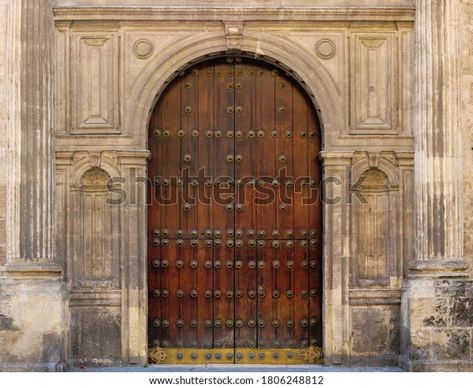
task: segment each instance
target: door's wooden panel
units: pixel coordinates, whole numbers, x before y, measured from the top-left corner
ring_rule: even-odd
[[[156,177],[159,179],[156,183],[155,187],[161,192],[162,211],[161,222],[157,227],[161,229],[175,230],[180,227],[181,219],[180,214],[181,204],[179,200],[177,181],[176,177],[179,177],[182,164],[181,151],[181,142],[178,133],[181,123],[181,114],[179,106],[179,102],[181,97],[180,88],[171,88],[164,98],[162,110],[160,110],[161,120],[160,136],[150,138],[162,146],[160,154],[156,155],[157,171]],[[153,213],[156,207],[152,207]],[[167,237],[162,235],[159,237]]]
[[[275,144],[273,136],[275,129],[275,106],[274,101],[275,81],[270,68],[265,66],[252,73],[256,80],[256,97],[255,102],[257,141],[258,167],[255,185],[256,195],[258,202],[256,206],[258,237],[265,238],[271,235],[273,228],[276,224],[276,203],[273,197],[272,181],[275,174]]]
[[[212,326],[205,323],[213,321],[213,305],[207,296],[207,291],[212,291],[212,287],[214,274],[214,266],[212,265],[213,251],[213,246],[208,248],[205,244],[200,244],[197,250],[196,288],[197,295],[194,299],[197,306],[196,312],[192,319],[196,321],[197,325],[196,334],[197,347],[209,349],[213,347],[213,328]],[[193,263],[194,267],[196,263]]]
[[[150,187],[149,227],[149,346],[163,348],[168,362],[187,363],[219,362],[264,363],[292,363],[315,362],[314,353],[308,347],[322,345],[321,318],[322,210],[319,196],[311,193],[319,189],[321,173],[318,157],[320,150],[320,136],[316,113],[305,93],[288,75],[270,65],[249,59],[231,57],[200,64],[186,71],[172,82],[160,99],[151,117],[149,143],[153,158],[149,167],[150,180],[157,182]],[[168,202],[155,200],[167,196]]]
[[[215,75],[213,66],[201,66],[197,75],[198,79],[194,83],[198,89],[198,102],[199,106],[198,123],[193,129],[191,134],[193,141],[198,146],[198,151],[199,180],[199,200],[197,205],[198,209],[198,220],[200,226],[210,230],[214,230],[213,217],[213,206],[211,198],[213,192],[212,177],[214,173],[213,169],[214,159],[214,142],[213,137],[206,136],[206,131],[215,128],[215,112],[216,112],[214,79]]]
[[[235,317],[236,321],[235,342],[236,347],[241,348],[256,347],[257,339],[257,330],[256,325],[258,300],[255,295],[257,287],[256,214],[256,209],[254,205],[254,187],[248,182],[257,176],[258,156],[258,147],[255,126],[255,74],[257,69],[251,64],[236,62],[235,67],[235,128],[237,132],[235,139],[235,154],[243,159],[235,162],[235,187],[237,208],[235,214],[236,239],[235,258],[236,262],[235,275],[236,288],[241,295],[235,295]]]
[[[304,199],[308,197],[310,188],[307,184],[307,178],[309,173],[308,166],[308,157],[307,134],[309,112],[310,108],[306,102],[306,97],[300,88],[293,88],[293,147],[294,151],[293,156],[294,188],[294,215],[294,235],[296,239],[304,238],[303,232],[309,230],[309,220],[307,207],[303,205]]]
[[[235,339],[235,345],[239,348],[252,348],[256,347],[257,339],[257,330],[256,326],[258,302],[257,295],[257,290],[258,258],[256,244],[256,238],[246,236],[240,239],[244,245],[240,248],[236,248],[235,261],[235,318],[236,322]]]
[[[292,83],[287,78],[282,76],[278,73],[275,77],[275,95],[274,99],[275,109],[275,124],[276,136],[274,140],[276,152],[275,159],[276,170],[275,178],[278,184],[276,192],[276,228],[280,234],[280,238],[286,238],[291,236],[287,234],[293,232],[293,218],[294,212],[293,195],[293,191],[291,187],[287,187],[284,181],[286,176],[293,177],[293,171],[292,165],[293,161],[293,139],[292,135],[293,119],[293,114]]]
[[[274,327],[272,325],[273,320],[277,319],[277,304],[273,298],[272,293],[275,288],[276,282],[276,275],[272,265],[272,260],[278,260],[278,250],[273,248],[271,241],[260,240],[258,245],[258,274],[256,295],[258,303],[257,314],[258,340],[258,348],[273,348],[277,339]]]
[[[309,345],[318,347],[322,346],[322,273],[321,268],[322,264],[320,259],[322,256],[322,244],[319,243],[310,245],[309,252]]]
[[[227,261],[234,261],[234,240],[235,230],[234,217],[235,201],[233,181],[234,177],[234,112],[235,108],[234,99],[234,64],[219,62],[214,67],[216,125],[213,132],[214,144],[213,176],[214,182],[214,229],[222,233],[222,241],[220,246],[214,246],[214,264],[213,295],[212,299],[214,306],[214,348],[234,348],[234,326],[229,323],[234,321],[234,297],[227,297],[227,291],[234,291],[234,270],[226,265]]]
[[[279,326],[278,331],[278,338],[283,348],[290,348],[295,346],[294,325],[294,310],[299,307],[293,297],[288,297],[287,291],[293,289],[294,275],[294,268],[293,261],[294,253],[293,240],[286,240],[283,244],[278,256],[277,262],[274,263],[273,267],[277,277],[276,280],[277,281],[276,288],[277,294],[273,296],[277,302],[277,318]]]
[[[308,240],[297,240],[294,246],[294,269],[295,275],[293,288],[289,289],[286,293],[290,298],[294,300],[294,319],[293,323],[294,327],[294,342],[296,347],[304,347],[308,346],[308,330],[309,300],[308,296],[309,284],[309,273],[308,250]]]
[[[161,281],[161,288],[159,297],[161,301],[161,347],[166,348],[178,347],[181,341],[182,329],[178,327],[178,321],[183,318],[181,314],[182,308],[182,300],[178,297],[178,293],[181,287],[180,278],[180,270],[175,266],[179,256],[179,250],[175,243],[166,247],[161,244],[160,267],[162,280]]]
[[[220,63],[215,64],[215,95],[216,125],[213,132],[214,144],[213,179],[214,177],[214,203],[213,207],[214,215],[214,227],[216,230],[225,231],[229,229],[234,230],[234,186],[227,183],[234,179],[234,134],[235,130],[234,125],[234,91],[233,87],[234,79],[234,67],[232,64]],[[228,236],[230,239],[234,236]]]

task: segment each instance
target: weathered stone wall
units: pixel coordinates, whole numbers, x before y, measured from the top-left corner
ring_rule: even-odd
[[[27,279],[20,277],[0,278],[0,370],[28,370],[53,371],[62,367],[60,361],[64,360],[63,350],[64,346],[64,334],[66,330],[65,310],[66,304],[64,284],[61,278],[56,280],[35,278]]]
[[[403,300],[403,310],[407,312],[404,316],[406,320],[402,326],[402,330],[409,330],[409,341],[403,344],[404,348],[404,366],[410,371],[471,371],[473,366],[473,281],[462,279],[416,279],[405,292],[406,296]]]

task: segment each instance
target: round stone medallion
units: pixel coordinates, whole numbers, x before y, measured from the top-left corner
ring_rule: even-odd
[[[137,58],[141,59],[145,59],[149,57],[152,53],[154,49],[153,44],[149,41],[145,39],[140,39],[135,42],[133,48],[133,52]]]
[[[334,57],[336,53],[336,47],[333,41],[329,39],[322,39],[317,42],[315,47],[315,51],[318,56],[323,59],[330,59]]]

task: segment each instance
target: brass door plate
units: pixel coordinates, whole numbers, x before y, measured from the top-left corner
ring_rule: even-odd
[[[254,349],[250,348],[206,349],[178,348],[154,348],[150,349],[148,355],[149,363],[154,364],[300,364],[323,364],[323,355],[322,348],[312,346],[304,349]]]

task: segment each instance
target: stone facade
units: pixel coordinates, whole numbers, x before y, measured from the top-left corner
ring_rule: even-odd
[[[87,0],[0,0],[0,52],[6,60],[0,63],[0,163],[0,213],[0,368],[7,370],[60,370],[72,365],[146,364],[147,357],[146,189],[139,177],[146,177],[148,117],[163,90],[178,72],[196,62],[218,55],[234,54],[252,56],[289,72],[300,82],[314,102],[322,123],[325,188],[324,223],[324,362],[330,365],[400,365],[407,370],[473,370],[473,355],[473,254],[470,170],[472,111],[473,5],[464,0],[286,1],[282,0],[226,1],[170,0],[156,7],[148,0],[95,1]],[[111,194],[126,192],[126,201],[118,206],[107,205],[110,178],[121,184]]]

